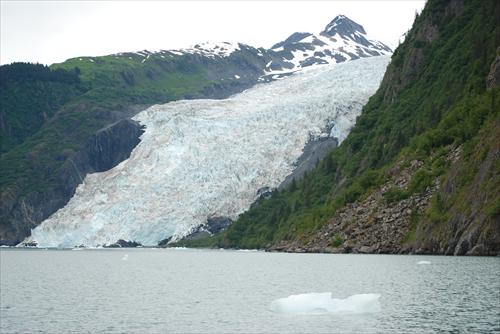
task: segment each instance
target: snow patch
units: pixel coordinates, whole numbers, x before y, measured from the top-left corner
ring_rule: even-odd
[[[193,54],[199,54],[210,58],[221,57],[227,57],[231,55],[234,51],[240,50],[240,46],[239,43],[222,42],[216,43],[208,42],[204,42],[206,43],[201,43],[186,49],[182,49],[183,52]]]
[[[314,41],[315,37],[314,35],[310,35],[306,37],[299,41],[299,43],[312,43]]]

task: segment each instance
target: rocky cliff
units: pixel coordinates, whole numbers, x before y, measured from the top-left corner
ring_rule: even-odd
[[[0,244],[11,245],[16,245],[31,233],[31,229],[67,203],[74,193],[76,188],[88,173],[99,172],[112,168],[122,161],[128,158],[132,150],[136,146],[143,131],[142,127],[136,122],[129,119],[123,119],[100,130],[89,139],[83,149],[67,159],[60,169],[54,172],[57,184],[46,192],[33,192],[20,198],[16,190],[2,194],[0,209],[0,215],[2,223],[0,227]]]

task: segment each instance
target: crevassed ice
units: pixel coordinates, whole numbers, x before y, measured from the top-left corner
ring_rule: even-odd
[[[179,238],[211,216],[226,216],[234,218],[247,209],[255,199],[257,190],[265,186],[277,187],[293,169],[293,164],[297,160],[310,136],[329,135],[324,131],[331,129],[330,135],[343,140],[347,135],[363,105],[378,87],[388,62],[389,57],[372,57],[331,66],[326,66],[295,75],[276,82],[256,86],[244,92],[223,100],[185,100],[152,106],[134,117],[147,127],[140,142],[128,159],[109,171],[87,175],[69,203],[32,231],[32,239],[42,247],[71,247],[76,245],[95,246],[109,244],[121,239],[138,241],[144,245],[154,245],[168,237]]]

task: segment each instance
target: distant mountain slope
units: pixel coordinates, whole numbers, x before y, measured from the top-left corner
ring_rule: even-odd
[[[2,126],[2,153],[0,157],[0,244],[15,244],[29,235],[31,229],[67,203],[87,173],[106,170],[128,157],[142,132],[140,124],[126,120],[151,104],[162,103],[180,99],[209,98],[223,98],[259,83],[276,79],[283,75],[287,75],[308,65],[292,66],[296,62],[287,54],[237,43],[204,43],[185,49],[175,50],[128,52],[99,57],[76,57],[59,64],[53,64],[48,72],[78,74],[77,83],[49,82],[37,83],[22,75],[21,66],[28,67],[28,71],[37,72],[37,65],[9,65],[0,67],[2,73],[11,70],[10,77],[19,77],[15,80],[6,80],[2,87],[2,112],[0,121]],[[351,44],[353,52],[360,52],[346,60],[373,55],[359,46],[354,37],[345,35],[342,39],[344,48]],[[340,17],[335,21],[348,23],[348,18]],[[353,29],[338,33],[357,33]]]
[[[242,216],[224,233],[212,238],[186,243],[193,245],[215,245],[219,247],[262,248],[288,251],[389,253],[410,252],[439,254],[453,254],[496,255],[500,253],[500,158],[499,137],[500,107],[498,79],[500,75],[500,3],[496,1],[447,1],[429,0],[402,44],[396,49],[379,90],[369,101],[347,139],[302,180],[260,202]]]
[[[197,44],[192,47],[172,50],[125,52],[102,57],[79,57],[70,59],[61,64],[54,65],[54,67],[69,69],[76,67],[82,68],[83,80],[97,71],[101,77],[106,77],[106,72],[111,73],[115,72],[121,67],[146,67],[152,63],[161,64],[165,67],[172,69],[171,63],[180,57],[191,60],[188,64],[193,64],[202,59],[206,62],[220,61],[225,63],[222,73],[210,73],[209,78],[218,82],[230,80],[254,81],[257,72],[259,81],[266,81],[279,76],[289,74],[310,66],[337,63],[367,57],[391,54],[392,50],[380,41],[369,39],[363,27],[343,15],[338,15],[330,22],[321,33],[317,34],[301,32],[295,32],[285,40],[274,45],[271,49],[257,48],[240,43],[221,42],[217,43],[208,42]],[[124,73],[124,80],[132,81],[128,74]]]

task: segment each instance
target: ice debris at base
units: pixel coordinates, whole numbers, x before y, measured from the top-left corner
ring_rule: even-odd
[[[311,293],[292,295],[286,298],[277,299],[270,304],[270,310],[277,313],[291,315],[323,314],[326,313],[368,313],[379,312],[381,308],[379,302],[380,294],[356,294],[343,299],[332,298],[332,292],[327,292],[323,293]]]
[[[431,264],[431,261],[427,261],[423,260],[425,261],[420,261],[416,264],[421,265],[427,265]]]
[[[330,136],[338,138],[340,142],[345,139],[365,103],[378,87],[389,60],[386,56],[367,58],[340,64],[320,67],[314,70],[299,73],[275,82],[259,85],[224,100],[185,100],[152,106],[133,117],[147,127],[140,142],[128,159],[106,172],[89,174],[66,206],[58,211],[33,230],[31,239],[41,247],[71,247],[78,245],[90,247],[111,244],[120,239],[133,240],[145,246],[153,246],[167,238],[178,239],[213,216],[235,218],[250,207],[262,187],[276,188],[290,174],[306,143],[311,137]]]

